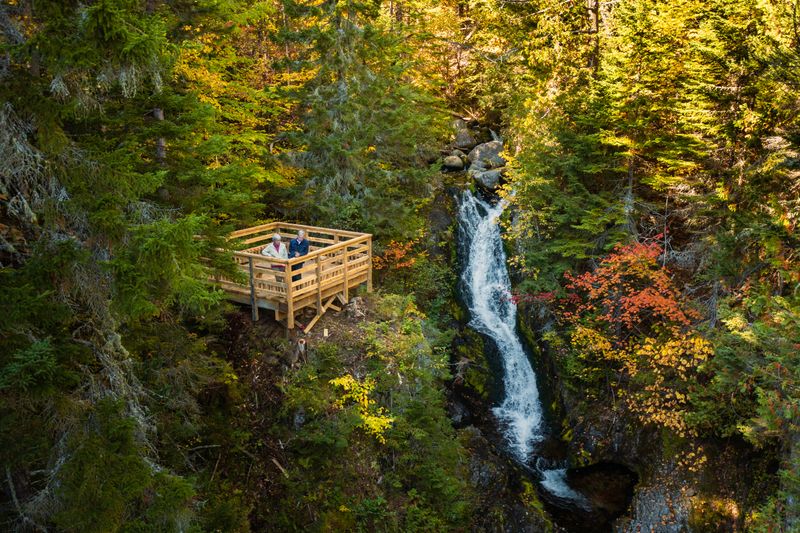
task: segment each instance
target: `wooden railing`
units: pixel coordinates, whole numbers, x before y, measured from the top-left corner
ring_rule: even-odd
[[[256,320],[259,306],[274,308],[276,320],[286,319],[288,329],[295,328],[295,313],[307,307],[314,307],[318,313],[305,329],[310,329],[328,308],[333,307],[336,297],[346,304],[351,290],[362,283],[366,283],[368,292],[372,290],[372,235],[334,229],[275,222],[233,232],[229,237],[235,250],[233,254],[235,261],[246,274],[249,282],[247,286],[220,277],[214,281],[227,292],[241,297],[248,296]],[[310,244],[307,256],[285,259],[272,258],[261,255],[261,250],[272,242],[272,234],[279,233],[288,250],[290,242],[302,228]]]

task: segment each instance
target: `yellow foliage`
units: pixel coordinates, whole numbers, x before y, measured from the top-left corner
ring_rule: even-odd
[[[579,348],[582,358],[587,359],[597,359],[609,361],[626,361],[626,355],[623,350],[619,350],[614,348],[610,340],[602,333],[595,329],[581,325],[578,325],[572,333],[571,342],[573,346]]]
[[[217,108],[221,107],[217,99],[227,91],[229,85],[220,74],[211,72],[206,66],[205,55],[211,50],[208,42],[201,49],[185,47],[182,49],[174,71],[176,76],[184,77],[196,91],[200,100]]]
[[[698,335],[667,331],[668,335],[660,339],[646,337],[639,344],[615,346],[604,333],[584,325],[577,325],[571,335],[571,344],[582,360],[588,363],[594,362],[617,363],[620,373],[635,381],[638,377],[643,384],[630,391],[620,390],[618,396],[622,398],[630,411],[644,423],[658,425],[673,432],[681,437],[690,437],[693,433],[683,418],[689,406],[688,384],[692,382],[699,366],[712,355],[712,344]]]
[[[628,407],[642,422],[655,424],[670,430],[683,438],[693,436],[694,432],[686,423],[684,416],[688,408],[689,398],[684,389],[691,382],[699,366],[712,355],[712,344],[700,336],[683,334],[661,341],[648,337],[639,345],[633,349],[629,371],[633,377],[640,372],[646,372],[649,383],[640,390],[625,399]]]
[[[386,410],[382,407],[374,407],[375,400],[370,399],[370,394],[375,386],[375,381],[369,378],[360,381],[349,374],[332,379],[328,382],[335,387],[342,388],[345,394],[334,403],[335,408],[342,408],[349,402],[354,403],[358,408],[361,421],[360,427],[373,436],[381,443],[385,443],[385,431],[390,428],[394,420],[392,417],[386,415]]]

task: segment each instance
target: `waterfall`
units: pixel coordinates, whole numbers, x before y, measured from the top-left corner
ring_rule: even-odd
[[[492,409],[500,424],[502,432],[515,458],[525,465],[529,462],[536,443],[544,439],[543,418],[536,377],[517,332],[517,307],[510,297],[510,283],[498,220],[507,204],[503,199],[494,206],[478,198],[469,191],[464,191],[459,206],[459,243],[463,256],[462,284],[464,298],[471,314],[470,327],[495,341],[502,362],[505,397],[500,405]],[[582,495],[569,487],[566,481],[566,468],[542,468],[537,459],[536,468],[542,475],[541,485],[556,498],[571,501],[585,508],[586,500]]]
[[[516,458],[522,462],[527,461],[535,443],[542,439],[542,412],[535,375],[516,330],[517,310],[515,303],[510,299],[510,281],[506,265],[506,258],[497,221],[507,203],[502,200],[493,207],[467,191],[462,196],[459,211],[459,219],[463,249],[466,253],[462,275],[464,290],[471,317],[470,326],[492,339],[496,344],[502,360],[505,397],[502,404],[492,410],[501,423],[504,435]]]

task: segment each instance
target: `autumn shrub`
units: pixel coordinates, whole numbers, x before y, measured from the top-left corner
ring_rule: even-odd
[[[693,391],[702,365],[712,353],[710,343],[689,327],[700,317],[680,295],[667,270],[658,263],[659,246],[634,243],[615,247],[614,251],[604,258],[595,270],[579,275],[565,274],[566,296],[558,301],[559,317],[569,330],[569,343],[560,350],[574,378],[592,387],[606,390],[612,398],[620,398],[624,406],[646,424],[654,424],[682,436],[688,436],[692,431],[686,420]]]
[[[456,277],[450,265],[441,257],[432,257],[424,247],[420,238],[404,242],[392,241],[373,259],[373,264],[382,288],[389,294],[413,294],[417,305],[437,321],[449,312],[449,302],[453,299],[454,295]]]

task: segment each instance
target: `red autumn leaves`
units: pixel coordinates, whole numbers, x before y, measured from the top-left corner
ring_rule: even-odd
[[[700,316],[683,304],[682,299],[666,269],[658,264],[660,249],[658,244],[635,244],[619,245],[605,258],[595,270],[579,275],[565,274],[567,296],[558,301],[559,314],[562,320],[573,324],[579,321],[589,321],[602,328],[617,327],[623,338],[634,332],[644,334],[654,328],[683,329]]]

